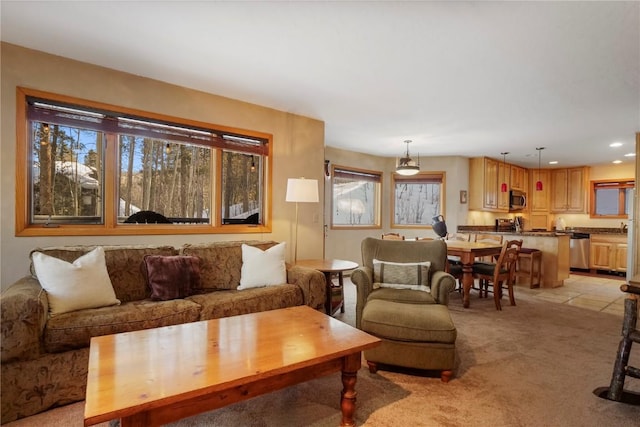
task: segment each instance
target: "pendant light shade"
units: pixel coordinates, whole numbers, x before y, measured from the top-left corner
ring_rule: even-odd
[[[506,182],[506,176],[507,172],[506,165],[506,155],[510,153],[508,152],[502,152],[501,155],[503,155],[503,181],[501,185],[501,192],[505,194],[508,190],[508,186]]]
[[[411,140],[405,140],[404,142],[407,144],[405,156],[400,158],[397,164],[396,171],[398,174],[407,176],[414,175],[418,173],[420,169],[419,156],[417,162],[412,159],[409,154],[409,149],[408,147]]]
[[[543,184],[541,180],[540,179],[541,156],[541,151],[545,149],[545,147],[537,147],[536,149],[538,152],[539,156],[538,175],[538,179],[535,185],[536,189],[536,191],[542,191],[543,189]]]

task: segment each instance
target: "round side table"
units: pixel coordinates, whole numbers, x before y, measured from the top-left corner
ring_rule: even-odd
[[[325,307],[326,313],[332,316],[339,308],[342,314],[345,310],[344,305],[344,295],[343,272],[357,268],[358,264],[352,261],[333,259],[307,259],[305,260],[298,260],[295,265],[313,269],[320,271],[325,275],[326,289],[327,293]],[[332,277],[335,274],[338,278],[338,284],[334,283]]]

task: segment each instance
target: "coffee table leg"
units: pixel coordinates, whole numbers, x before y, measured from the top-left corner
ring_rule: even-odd
[[[116,424],[120,427],[147,427],[152,425],[148,418],[148,414],[145,412],[141,412],[143,413],[134,414],[128,417],[122,418],[119,424]]]
[[[356,395],[355,386],[357,378],[357,373],[361,366],[361,352],[360,352],[343,357],[342,377],[343,389],[341,395],[341,409],[342,415],[341,426],[355,426],[354,416],[356,407]]]

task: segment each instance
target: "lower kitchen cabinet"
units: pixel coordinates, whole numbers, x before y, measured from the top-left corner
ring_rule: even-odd
[[[627,259],[627,239],[626,235],[604,235],[592,234],[590,238],[590,256],[589,265],[590,269],[614,271],[621,272],[625,272],[627,267],[626,263]]]

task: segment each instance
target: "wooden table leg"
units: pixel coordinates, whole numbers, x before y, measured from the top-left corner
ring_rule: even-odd
[[[463,285],[463,307],[467,309],[470,305],[470,291],[473,286],[474,281],[473,274],[473,264],[474,258],[469,256],[466,253],[461,259],[463,275],[462,279]]]
[[[344,294],[344,290],[343,273],[341,270],[339,273],[338,271],[339,285],[340,289],[341,297],[340,309],[341,313],[345,313]]]
[[[355,426],[355,420],[354,418],[356,406],[356,398],[357,394],[355,390],[355,386],[357,379],[357,373],[361,366],[361,352],[358,352],[344,357],[343,360],[342,377],[343,389],[341,395],[341,407],[342,417],[340,425],[348,427]]]
[[[332,292],[331,287],[332,281],[331,276],[331,272],[324,272],[325,277],[326,289],[326,299],[325,306],[326,312],[330,317],[332,314]]]

